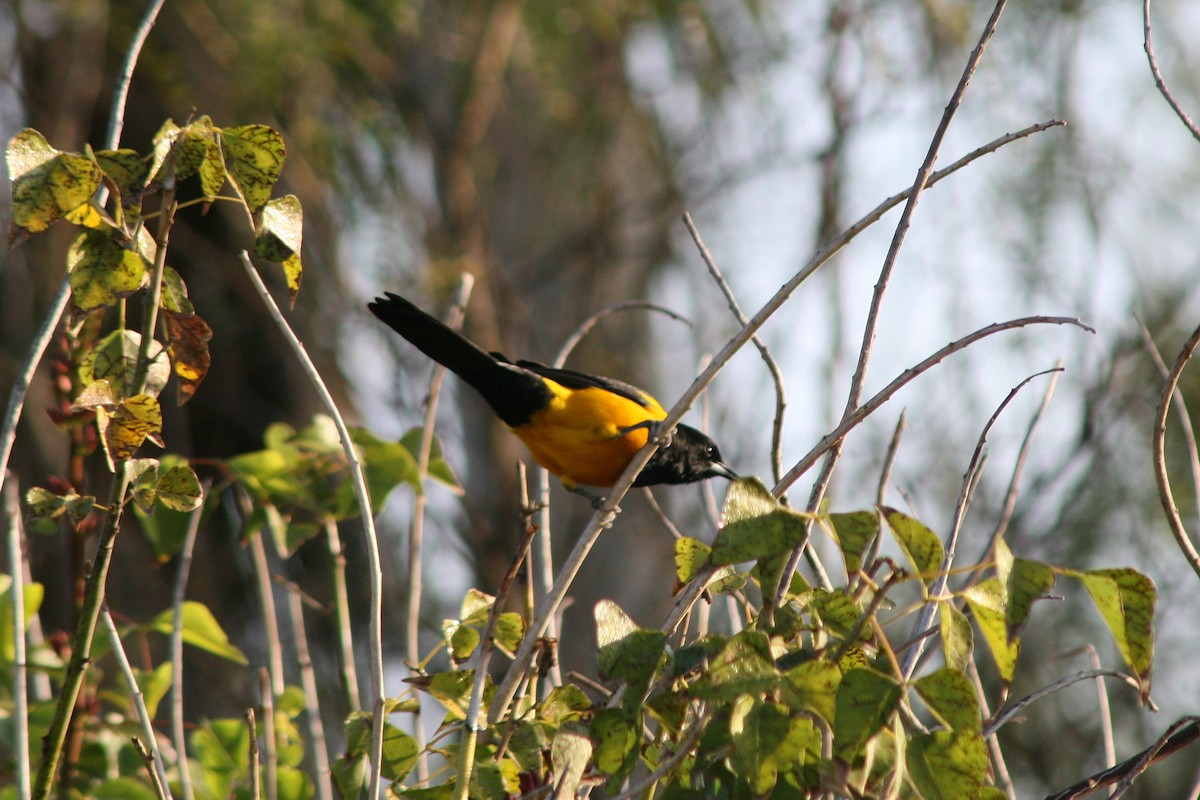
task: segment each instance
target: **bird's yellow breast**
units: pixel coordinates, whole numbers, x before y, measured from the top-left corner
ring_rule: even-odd
[[[601,388],[568,389],[551,380],[545,379],[554,396],[546,406],[534,413],[529,422],[512,429],[526,446],[537,463],[559,477],[569,489],[578,484],[603,487],[613,486],[633,457],[648,441],[649,431],[643,427],[622,435],[621,431],[648,421],[665,419],[665,411],[657,401],[646,395],[646,406]]]

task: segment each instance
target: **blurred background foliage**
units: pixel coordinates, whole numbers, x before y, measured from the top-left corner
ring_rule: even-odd
[[[431,367],[367,316],[364,301],[387,288],[444,310],[463,271],[477,278],[465,329],[484,346],[545,361],[588,314],[623,299],[650,299],[692,318],[694,328],[634,311],[603,319],[570,363],[645,386],[670,405],[703,359],[737,329],[678,221],[690,209],[746,309],[753,310],[824,241],[910,181],[989,7],[963,0],[813,2],[630,0],[279,0],[167,0],[134,77],[123,142],[144,151],[163,119],[208,113],[219,126],[262,121],[284,132],[289,154],[281,187],[305,205],[305,284],[291,319],[341,400],[381,435],[396,437],[419,421]],[[1134,3],[1048,1],[1010,7],[949,135],[940,165],[1006,132],[1055,117],[1069,125],[1010,146],[924,196],[892,288],[868,392],[947,341],[999,318],[1035,313],[1078,314],[1098,335],[1036,329],[974,348],[922,379],[852,438],[830,497],[835,509],[867,507],[901,404],[909,419],[889,501],[907,504],[931,526],[948,520],[976,435],[1010,387],[1061,358],[1067,370],[1035,441],[1008,536],[1016,553],[1078,568],[1126,564],[1152,575],[1161,590],[1157,718],[1114,691],[1119,754],[1141,749],[1199,696],[1193,581],[1162,524],[1149,467],[1148,436],[1159,383],[1131,314],[1138,310],[1169,361],[1197,316],[1197,147],[1156,94],[1141,49],[1141,17]],[[306,424],[317,404],[255,300],[234,256],[246,236],[219,205],[206,215],[182,214],[173,234],[178,269],[215,333],[207,385],[185,409],[168,411],[168,440],[196,460],[223,458],[258,448],[269,423]],[[95,0],[5,0],[0,6],[0,124],[5,139],[29,125],[65,151],[102,139],[116,72],[144,4]],[[429,641],[469,584],[492,591],[517,534],[515,462],[523,453],[476,398],[452,385],[439,423],[449,459],[465,480],[466,498],[434,494],[428,609]],[[784,466],[807,449],[839,417],[869,295],[892,231],[889,216],[813,279],[763,332],[789,379]],[[634,495],[587,567],[565,624],[588,627],[595,598],[609,597],[653,625],[669,601],[671,537]],[[1036,706],[1006,740],[1018,786],[1032,793],[1069,783],[1102,765],[1098,715],[1090,689],[1079,688]],[[0,260],[0,385],[8,385],[60,279],[65,232],[29,241]],[[761,361],[747,351],[709,393],[708,424],[739,471],[767,474],[773,394]],[[253,655],[255,602],[234,520],[209,528],[193,569],[193,588]],[[1016,694],[1087,664],[1073,648],[1101,630],[1076,597],[1038,608]],[[1029,387],[992,433],[990,464],[967,526],[980,548],[997,521],[1019,444],[1045,383]],[[67,443],[40,411],[55,404],[49,369],[33,389],[12,465],[24,477],[68,473]],[[1155,5],[1160,60],[1185,107],[1199,108],[1190,33],[1200,30],[1198,9],[1176,0]],[[72,584],[82,572],[80,541],[37,538],[33,574],[49,586],[43,616],[48,630],[70,629]],[[143,620],[167,604],[167,575],[143,576],[149,555],[132,535],[117,549],[138,578],[109,582],[113,610]],[[400,620],[407,497],[397,497],[386,519],[390,624]],[[1147,779],[1138,797],[1180,796],[1197,778],[1182,758]],[[239,710],[254,689],[249,675],[222,697],[189,696],[196,714]],[[708,524],[691,503],[693,488],[658,495],[694,536]],[[568,543],[588,509],[556,492],[556,534]],[[313,546],[277,568],[297,580],[327,555]],[[1188,520],[1197,508],[1182,466],[1175,490]],[[564,652],[566,666],[592,663],[586,648]],[[225,668],[194,655],[193,674]],[[347,534],[351,572],[363,556]],[[1184,391],[1194,399],[1200,378],[1186,376]]]

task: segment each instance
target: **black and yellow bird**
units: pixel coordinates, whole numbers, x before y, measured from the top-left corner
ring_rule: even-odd
[[[648,393],[620,381],[524,360],[513,362],[497,352],[489,354],[446,325],[395,294],[387,293],[367,306],[375,315],[426,355],[449,369],[477,391],[506,425],[524,443],[537,463],[558,477],[566,488],[596,499],[579,486],[612,487],[638,451],[646,444],[654,426],[667,415],[660,403]],[[695,428],[679,424],[667,443],[659,447],[632,485],[685,484],[717,476],[733,479],[738,475],[723,462],[717,444]]]

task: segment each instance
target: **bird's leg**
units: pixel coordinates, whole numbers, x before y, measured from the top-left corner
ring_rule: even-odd
[[[594,510],[599,510],[607,498],[596,494],[577,485],[569,485],[564,482],[564,486],[569,492],[577,494],[589,500]]]
[[[640,429],[647,430],[650,439],[655,441],[661,447],[665,447],[670,445],[671,441],[671,435],[660,436],[660,432],[662,428],[660,421],[648,419],[633,425],[618,430],[619,435],[623,436]]]

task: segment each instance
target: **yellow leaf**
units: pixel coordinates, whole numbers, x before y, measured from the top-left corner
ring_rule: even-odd
[[[282,136],[275,130],[265,125],[253,124],[221,130],[220,139],[230,180],[244,200],[251,213],[256,214],[269,200],[272,190],[282,171],[286,150]]]
[[[114,460],[123,461],[131,458],[147,437],[158,437],[162,429],[162,421],[161,410],[157,401],[153,396],[142,394],[130,398],[120,403],[116,410],[107,415],[109,419],[104,432],[104,439],[108,452]]]
[[[25,129],[12,138],[6,152],[6,160],[12,181],[12,225],[10,241],[22,236],[41,232],[64,215],[87,203],[99,187],[101,178],[100,168],[92,161],[80,155],[60,152],[53,148],[40,133],[31,129]]]
[[[77,237],[68,250],[67,261],[74,301],[81,310],[86,311],[111,305],[141,288],[147,281],[146,263],[139,254],[122,246],[108,230],[86,230]]]

